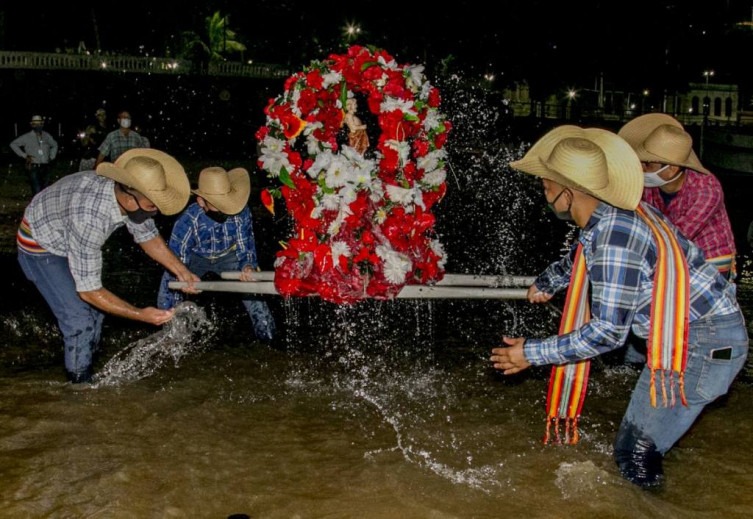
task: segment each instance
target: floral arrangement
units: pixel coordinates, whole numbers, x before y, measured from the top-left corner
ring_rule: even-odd
[[[283,94],[269,101],[265,109],[266,123],[255,133],[260,146],[259,167],[281,185],[262,191],[262,202],[274,213],[274,200],[282,197],[295,226],[292,236],[282,245],[275,262],[275,287],[282,296],[318,295],[329,302],[350,304],[365,298],[392,299],[407,284],[427,284],[443,279],[446,256],[433,228],[436,219],[430,210],[446,193],[445,143],[452,125],[439,110],[440,92],[426,80],[421,65],[400,65],[384,50],[353,45],[342,55],[331,54],[325,61],[315,61],[286,80]],[[347,98],[356,96],[364,99],[379,128],[378,137],[363,155],[347,144],[343,125]]]

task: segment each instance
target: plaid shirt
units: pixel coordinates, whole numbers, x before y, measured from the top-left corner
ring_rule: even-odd
[[[99,152],[107,159],[113,162],[124,152],[134,148],[146,148],[150,147],[149,141],[136,132],[130,129],[126,137],[123,133],[120,128],[109,133],[105,138],[99,148]]]
[[[724,194],[720,183],[714,175],[699,173],[686,168],[686,177],[683,186],[666,205],[659,188],[644,188],[643,200],[657,208],[688,238],[704,251],[707,259],[733,254],[736,250],[734,238],[724,201]]]
[[[239,262],[239,270],[248,265],[256,269],[258,265],[253,230],[251,214],[247,206],[238,214],[231,216],[223,223],[219,223],[211,219],[195,201],[185,210],[175,222],[169,242],[170,249],[180,258],[183,263],[187,264],[190,256],[194,254],[204,258],[216,258],[224,255],[234,250]]]
[[[527,339],[524,346],[525,357],[533,365],[559,364],[593,357],[623,346],[631,326],[636,336],[647,338],[653,290],[653,280],[657,259],[657,250],[652,231],[634,211],[627,211],[602,203],[597,207],[585,228],[580,231],[579,240],[583,245],[591,293],[591,320],[580,328],[567,334],[540,339]],[[706,316],[731,314],[738,311],[734,284],[727,282],[712,264],[706,262],[700,249],[678,232],[678,241],[687,258],[690,276],[690,322]],[[569,254],[546,269],[535,281],[535,285],[544,292],[552,294],[569,286],[575,244]],[[645,209],[657,211],[647,205]]]
[[[36,195],[26,209],[24,215],[29,224],[32,236],[36,242],[50,253],[59,256],[67,257],[71,273],[75,281],[77,292],[102,289],[101,275],[102,271],[102,247],[112,233],[125,224],[137,243],[142,243],[159,235],[152,218],[137,226],[122,214],[115,197],[114,181],[90,171],[67,175]]]

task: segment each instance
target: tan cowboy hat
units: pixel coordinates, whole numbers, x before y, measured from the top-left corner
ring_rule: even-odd
[[[224,214],[231,215],[239,214],[248,201],[251,189],[249,173],[245,168],[235,168],[229,171],[219,167],[207,167],[200,172],[198,182],[198,189],[191,191],[196,195],[202,197]]]
[[[536,142],[521,159],[510,163],[511,167],[532,175],[551,180],[565,186],[587,193],[616,207],[634,210],[639,204],[643,190],[643,171],[639,160],[635,152],[626,141],[614,133],[606,130],[595,128],[582,128],[571,125],[564,125],[551,130]]]
[[[635,149],[640,161],[673,165],[708,174],[710,173],[701,163],[692,149],[692,138],[684,129],[669,125],[661,125],[652,131]]]
[[[683,124],[670,115],[661,113],[652,113],[639,116],[626,123],[617,133],[628,142],[636,151],[641,144],[645,142],[648,136],[661,126],[669,125],[684,130]],[[703,167],[692,147],[688,155],[689,163],[686,167],[702,173],[711,173]],[[645,162],[654,162],[667,163],[659,160],[656,161],[652,160],[648,161],[641,159]]]
[[[173,215],[181,211],[186,205],[190,196],[190,183],[182,166],[176,159],[161,151],[149,148],[135,148],[127,151],[118,157],[114,163],[104,162],[99,165],[96,170],[98,174],[116,181],[140,192],[154,204],[163,215]]]

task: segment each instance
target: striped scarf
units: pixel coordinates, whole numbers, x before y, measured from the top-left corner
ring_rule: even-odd
[[[647,342],[647,366],[651,372],[650,397],[652,406],[657,406],[657,373],[661,379],[659,385],[664,406],[675,405],[677,387],[682,405],[687,405],[684,393],[684,371],[686,366],[689,319],[689,275],[687,261],[674,234],[665,221],[640,205],[635,213],[644,220],[652,231],[657,245],[657,260],[650,313],[649,336]],[[579,441],[578,423],[586,393],[590,364],[590,360],[583,360],[552,367],[547,399],[547,422],[544,443],[552,441],[551,427],[554,423],[554,440],[558,443],[575,444]],[[572,271],[559,331],[560,335],[568,333],[580,327],[589,320],[588,276],[582,244],[578,244],[574,258]],[[561,423],[565,424],[564,439],[561,432]]]
[[[36,242],[31,233],[31,229],[27,220],[23,218],[17,233],[17,247],[30,254],[40,254],[48,252]]]

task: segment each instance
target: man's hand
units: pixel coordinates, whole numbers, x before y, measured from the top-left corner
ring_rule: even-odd
[[[173,318],[174,314],[174,309],[163,310],[153,307],[147,307],[142,309],[141,310],[141,320],[148,323],[159,326],[165,324]]]
[[[552,299],[553,295],[546,293],[542,291],[533,283],[529,288],[527,292],[527,298],[530,303],[545,303]]]
[[[523,346],[525,342],[525,338],[521,337],[516,338],[504,337],[502,339],[506,347],[492,349],[492,354],[490,359],[495,369],[502,370],[505,375],[515,374],[528,368],[531,364],[527,361],[523,352]]]

